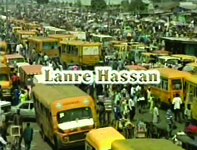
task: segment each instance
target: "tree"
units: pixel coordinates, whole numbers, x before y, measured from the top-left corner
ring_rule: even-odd
[[[48,0],[37,0],[37,3],[40,4],[46,4],[50,1]]]
[[[75,4],[76,7],[81,7],[82,5],[81,0],[77,0],[77,2]]]
[[[128,11],[129,9],[129,0],[122,0],[121,3],[122,9],[123,7],[125,11]]]
[[[146,8],[146,4],[144,3],[140,0],[133,0],[130,4],[130,11],[144,11]]]
[[[91,7],[93,10],[98,11],[105,10],[107,7],[106,1],[104,0],[91,0]]]

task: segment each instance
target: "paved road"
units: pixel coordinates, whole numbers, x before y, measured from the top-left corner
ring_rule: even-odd
[[[43,141],[43,140],[40,135],[39,131],[39,127],[36,122],[31,122],[31,126],[33,127],[34,131],[34,135],[32,145],[32,149],[30,150],[52,150],[51,144],[48,142]],[[80,147],[78,147],[70,149],[67,150],[84,150],[84,146]],[[24,140],[22,143],[22,150],[26,150],[24,148]],[[24,123],[24,128],[26,125],[26,123]]]
[[[39,128],[36,122],[31,122],[31,125],[34,129],[34,139],[32,145],[32,150],[52,150],[52,149],[49,143],[48,142],[44,142],[40,135],[39,130]],[[134,124],[135,123],[139,120],[150,121],[152,120],[152,117],[150,113],[146,111],[145,112],[145,113],[140,114],[137,110],[137,113],[134,119],[135,119],[135,120]],[[167,127],[165,116],[166,112],[163,110],[159,110],[161,119],[160,125],[164,127],[164,129],[166,125]],[[184,128],[184,123],[176,123],[176,124],[178,128],[175,131],[174,129],[174,133],[180,130],[183,130]],[[77,150],[81,149],[79,150],[84,150],[84,147],[75,147],[77,148],[72,148],[72,150]],[[24,144],[22,144],[22,147],[24,147]],[[24,125],[25,127],[25,124]]]

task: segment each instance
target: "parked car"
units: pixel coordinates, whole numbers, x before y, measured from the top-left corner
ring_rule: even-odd
[[[1,101],[0,99],[0,113],[3,113],[5,116],[7,121],[8,120],[9,120],[11,112],[11,103],[7,101]]]
[[[33,101],[28,101],[21,103],[16,106],[12,106],[11,111],[11,112],[13,116],[16,112],[17,114],[17,110],[20,109],[20,115],[25,119],[35,119],[35,110]]]

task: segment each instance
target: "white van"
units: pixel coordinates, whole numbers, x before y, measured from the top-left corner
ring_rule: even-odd
[[[35,85],[36,84],[43,83],[44,80],[43,75],[44,74],[39,74],[41,75],[34,75],[33,80],[33,84]]]
[[[1,112],[7,117],[5,118],[10,117],[11,111],[11,102],[5,101],[1,101],[0,99],[0,112]]]
[[[178,63],[180,59],[176,57],[170,56],[161,56],[159,57],[158,58],[158,62],[162,65],[167,66],[169,64],[174,65]]]

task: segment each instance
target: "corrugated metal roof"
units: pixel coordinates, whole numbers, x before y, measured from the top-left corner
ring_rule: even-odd
[[[32,65],[28,66],[23,66],[21,67],[27,75],[31,75],[40,74],[42,73],[42,65]]]

